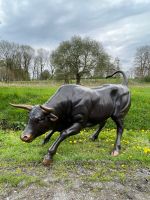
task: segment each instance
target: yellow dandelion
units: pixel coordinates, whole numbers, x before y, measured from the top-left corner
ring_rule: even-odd
[[[145,147],[144,150],[145,155],[146,154],[150,153],[150,148]]]

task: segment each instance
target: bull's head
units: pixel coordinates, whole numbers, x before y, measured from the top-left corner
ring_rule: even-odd
[[[9,104],[13,106],[13,107],[20,108],[30,111],[29,112],[29,118],[28,123],[20,138],[21,138],[22,141],[27,142],[31,142],[37,137],[43,134],[49,130],[53,129],[56,121],[58,120],[58,118],[55,114],[55,110],[52,108],[46,107],[48,106],[40,105],[35,106],[20,104]]]

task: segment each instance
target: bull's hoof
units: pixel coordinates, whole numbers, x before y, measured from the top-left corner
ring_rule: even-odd
[[[47,143],[44,139],[42,142],[42,145],[45,145]]]
[[[96,138],[98,137],[91,136],[89,137],[90,141],[94,141],[93,142],[98,139]]]
[[[42,141],[42,145],[44,145],[48,143],[50,141],[48,140],[50,139],[46,138]]]
[[[52,164],[53,160],[52,159],[48,159],[44,158],[43,163],[44,166],[50,166]]]
[[[112,150],[111,156],[115,156],[114,157],[119,155],[119,152],[115,150],[113,152]]]
[[[88,138],[90,139],[88,140],[92,141],[96,141],[95,140],[92,136]]]

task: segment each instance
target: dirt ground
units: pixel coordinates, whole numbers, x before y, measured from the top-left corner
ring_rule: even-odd
[[[124,181],[115,180],[108,182],[107,181],[103,182],[98,182],[82,180],[80,179],[79,174],[74,174],[72,171],[69,175],[65,180],[59,180],[53,176],[52,172],[49,170],[47,175],[41,179],[45,183],[41,185],[37,184],[32,184],[26,187],[23,180],[16,188],[9,187],[11,186],[6,185],[4,190],[0,196],[0,200],[150,200],[150,169],[138,169],[133,173],[129,173],[126,177]],[[85,171],[81,173],[87,173]]]

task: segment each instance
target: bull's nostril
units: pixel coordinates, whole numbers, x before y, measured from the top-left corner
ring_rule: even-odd
[[[23,138],[24,140],[28,140],[30,138],[28,136],[24,136]]]
[[[32,134],[31,133],[29,134],[22,134],[20,138],[21,138],[22,141],[27,142],[32,142],[34,138]]]
[[[27,142],[31,140],[31,136],[29,135],[22,135],[21,138],[21,140]]]

